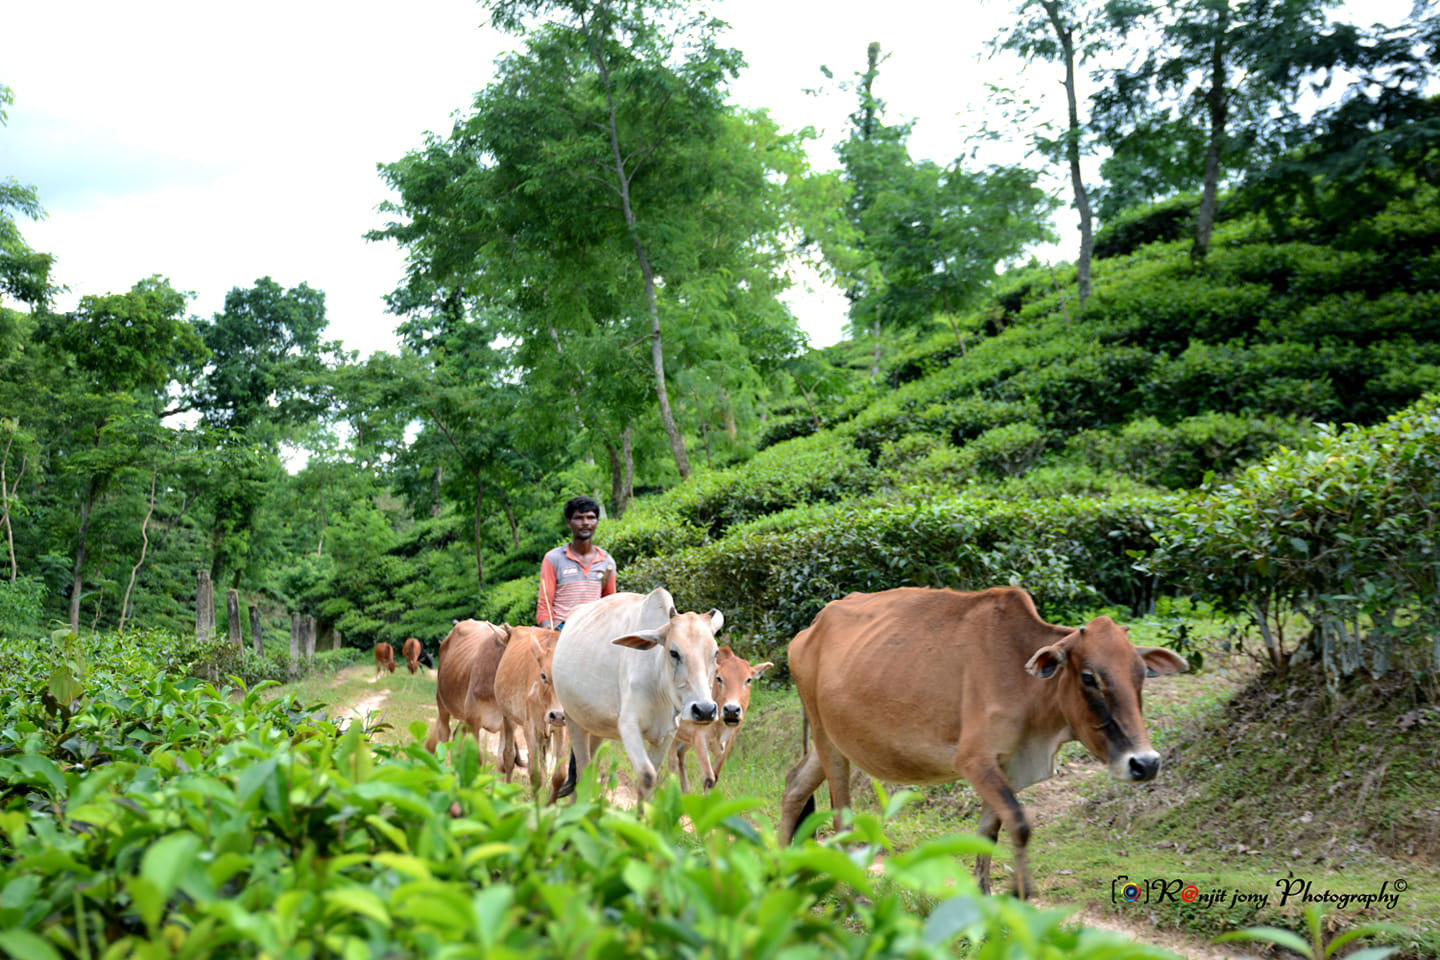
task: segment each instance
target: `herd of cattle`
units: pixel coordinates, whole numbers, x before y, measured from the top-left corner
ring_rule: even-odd
[[[849,807],[850,764],[885,782],[921,785],[967,779],[983,801],[978,829],[993,841],[1003,825],[1013,844],[1016,895],[1029,896],[1032,884],[1025,851],[1031,828],[1015,793],[1052,775],[1059,746],[1077,739],[1120,780],[1143,783],[1157,776],[1161,758],[1150,745],[1141,709],[1144,678],[1182,672],[1187,662],[1169,649],[1134,646],[1123,626],[1103,616],[1078,629],[1050,624],[1041,619],[1029,594],[1014,587],[975,592],[901,588],[872,594],[855,593],[828,604],[788,647],[788,664],[802,703],[811,743],[785,779],[779,830],[783,842],[792,840],[823,780],[837,812]],[[715,639],[725,623],[720,611],[679,613],[666,589],[645,594],[617,593],[580,608],[560,631],[461,620],[439,646],[436,719],[427,738],[427,749],[450,739],[452,719],[501,735],[499,767],[509,780],[520,760],[516,729],[524,731],[531,785],[538,795],[548,774],[550,802],[567,794],[603,739],[619,740],[635,773],[639,797],[648,797],[669,765],[677,764],[682,789],[688,789],[683,752],[694,750],[707,791],[715,785],[748,709],[752,681],[773,664],[751,664]],[[419,641],[410,637],[401,650],[412,674],[424,657]],[[396,666],[389,643],[376,645],[377,675]],[[990,857],[984,856],[975,870],[982,889],[989,890]]]

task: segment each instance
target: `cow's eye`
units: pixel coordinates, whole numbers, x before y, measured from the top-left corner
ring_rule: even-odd
[[[1094,673],[1088,669],[1081,672],[1081,680],[1083,685],[1094,689],[1098,689],[1099,685],[1098,681]]]
[[[672,660],[678,663],[681,659],[679,651],[674,649],[670,649],[669,653]]]
[[[716,674],[715,678],[715,682],[723,688],[724,686],[724,681],[722,676]]]
[[[750,686],[753,682],[753,678],[746,678],[745,683],[746,686]]]

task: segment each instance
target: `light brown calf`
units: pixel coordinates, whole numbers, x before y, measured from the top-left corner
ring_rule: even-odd
[[[451,717],[465,723],[479,742],[481,730],[499,732],[503,719],[495,695],[495,675],[509,637],[510,627],[477,620],[458,621],[440,645],[436,686],[437,720],[432,724],[426,743],[427,749],[433,752],[438,742],[451,740]]]
[[[374,655],[377,669],[376,680],[388,669],[392,674],[396,668],[393,647],[388,642],[377,642],[374,649]]]
[[[717,649],[716,674],[712,688],[713,696],[719,707],[719,722],[701,726],[684,719],[680,721],[675,740],[674,755],[682,791],[687,793],[689,788],[684,755],[687,747],[693,747],[703,779],[703,788],[707,791],[714,787],[738,736],[739,730],[749,705],[752,681],[774,665],[769,661],[752,666],[727,645]]]
[[[509,783],[518,759],[516,729],[522,729],[528,750],[528,768],[533,791],[538,798],[551,755],[556,759],[555,768],[552,774],[548,802],[553,802],[566,777],[568,757],[564,712],[551,681],[554,653],[560,632],[536,627],[511,627],[509,641],[496,672],[495,688],[502,715],[500,767]],[[552,754],[550,748],[553,737],[556,745]]]
[[[790,841],[819,783],[827,781],[835,810],[849,806],[850,763],[885,782],[918,785],[968,780],[983,801],[978,830],[994,841],[1002,824],[1012,840],[1017,896],[1027,897],[1033,887],[1025,849],[1032,830],[1015,792],[1052,776],[1055,756],[1062,743],[1077,739],[1120,781],[1151,781],[1159,772],[1161,756],[1151,748],[1141,710],[1141,688],[1146,677],[1183,672],[1187,661],[1168,649],[1133,646],[1124,627],[1103,615],[1078,629],[1044,622],[1028,593],[1016,588],[996,588],[977,593],[902,587],[874,594],[853,594],[828,604],[790,644],[788,662],[813,733],[813,745],[786,777],[779,829],[782,842]],[[976,879],[988,893],[991,857],[978,857]]]
[[[414,637],[409,637],[404,642],[402,651],[410,674],[414,674],[418,671],[422,648],[420,641]]]

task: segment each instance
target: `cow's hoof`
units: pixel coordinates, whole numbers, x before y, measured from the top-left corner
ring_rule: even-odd
[[[705,778],[703,785],[705,790],[708,791],[714,787],[717,781],[713,778]]]
[[[449,814],[452,818],[459,818],[463,816],[463,811],[457,800],[450,805]]]
[[[656,780],[655,774],[647,771],[641,775],[641,785],[643,790],[647,793],[654,788]]]

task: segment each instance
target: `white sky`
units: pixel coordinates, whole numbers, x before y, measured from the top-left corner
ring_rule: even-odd
[[[396,351],[395,319],[381,300],[403,277],[403,253],[393,244],[367,243],[362,235],[385,221],[375,208],[389,195],[375,168],[421,145],[424,132],[448,133],[452,116],[492,79],[494,59],[513,41],[484,26],[486,10],[473,0],[253,0],[244,4],[165,0],[0,0],[0,80],[15,93],[7,127],[0,127],[0,175],[37,187],[48,218],[19,224],[30,246],[57,256],[53,280],[70,288],[58,307],[69,310],[81,295],[123,291],[153,273],[196,295],[191,312],[207,318],[222,308],[225,293],[268,275],[287,288],[304,282],[327,293],[328,334],[365,357],[375,350]],[[812,125],[827,135],[812,151],[812,164],[829,168],[854,100],[846,93],[817,99],[801,91],[821,85],[821,63],[846,81],[863,68],[867,43],[875,39],[888,55],[875,92],[889,104],[888,119],[918,118],[911,155],[946,163],[965,151],[964,129],[977,127],[988,83],[1021,84],[1017,64],[985,60],[983,46],[1009,20],[1010,0],[984,2],[727,0],[713,6],[751,65],[733,88],[736,103],[767,108],[786,130]],[[815,346],[838,341],[846,307],[843,296],[816,283],[791,297],[792,308]],[[1382,19],[1381,3],[1403,16],[1410,0],[1370,0],[1363,19]],[[1058,78],[1041,64],[1031,86],[1058,92]]]

